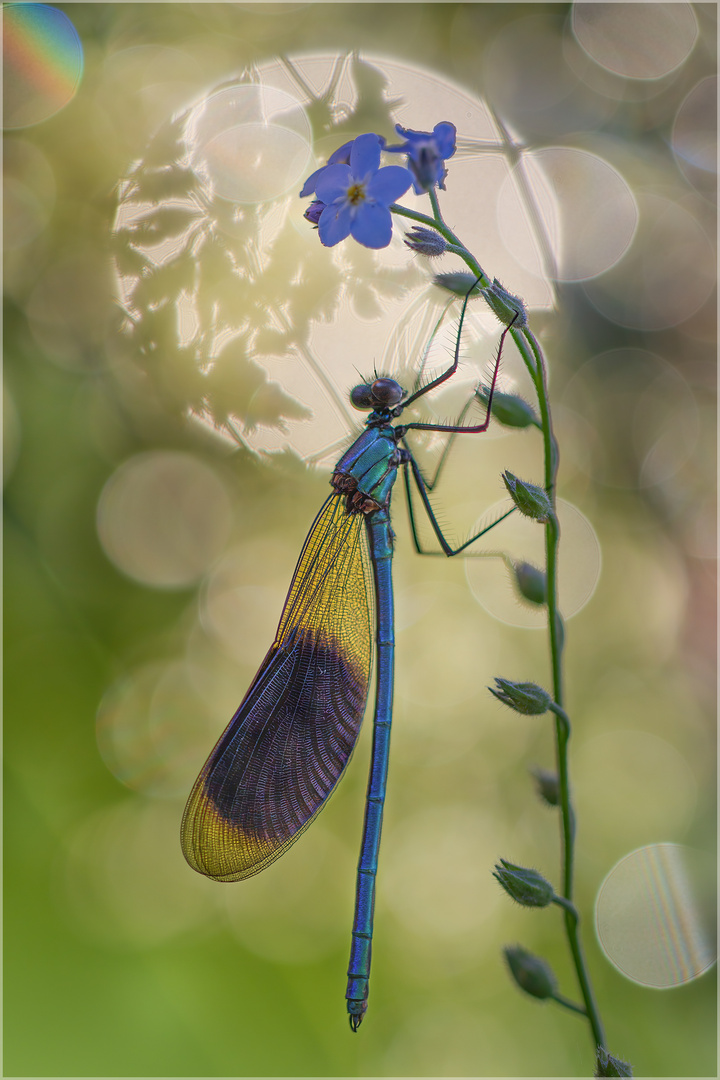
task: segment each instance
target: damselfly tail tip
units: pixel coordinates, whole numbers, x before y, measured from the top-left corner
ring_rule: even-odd
[[[367,1007],[367,1003],[362,1003],[362,1011],[358,1013],[350,1012],[349,1017],[348,1016],[351,1030],[356,1033],[361,1024]]]

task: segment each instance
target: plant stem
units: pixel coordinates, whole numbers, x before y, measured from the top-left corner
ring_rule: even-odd
[[[563,698],[561,620],[557,604],[557,556],[559,537],[559,527],[555,508],[557,467],[559,458],[550,415],[544,359],[539,344],[532,334],[525,327],[525,336],[532,349],[536,363],[536,385],[543,429],[546,490],[553,503],[554,512],[546,522],[546,581],[549,631],[552,671],[556,737],[556,753],[561,813],[563,892],[566,933],[595,1046],[605,1046],[605,1035],[590,981],[579,935],[579,916],[572,903],[574,888],[574,854],[575,820],[570,798],[568,755],[568,743],[570,735],[570,722],[562,707]]]
[[[593,992],[579,935],[579,916],[572,902],[574,889],[574,857],[575,821],[570,796],[568,753],[570,721],[563,709],[562,621],[557,602],[557,556],[560,531],[556,511],[556,480],[559,457],[551,420],[545,363],[539,343],[527,326],[510,330],[535,384],[541,417],[544,452],[544,485],[553,505],[553,512],[545,526],[546,552],[546,581],[548,617],[556,734],[556,753],[561,816],[563,897],[558,899],[563,907],[566,933],[584,1003],[584,1012],[590,1024],[595,1046],[605,1046],[605,1034]]]
[[[585,1008],[566,998],[562,994],[556,993],[551,995],[552,1000],[571,1011],[572,1011],[587,1018],[587,1012]]]
[[[551,707],[556,716],[556,738],[558,773],[563,841],[563,896],[568,903],[572,903],[574,886],[573,878],[574,864],[574,817],[570,801],[567,748],[570,735],[570,725],[568,717],[556,702]]]
[[[432,186],[428,192],[431,204],[433,208],[434,216],[435,220],[438,225],[445,225],[444,218],[443,220],[436,189]]]
[[[557,555],[560,531],[556,511],[556,480],[559,456],[551,420],[545,360],[538,341],[526,325],[511,327],[510,332],[534,383],[540,411],[544,454],[544,486],[554,508],[545,526],[547,608],[556,733],[556,754],[561,816],[563,896],[555,899],[563,907],[566,933],[584,1003],[584,1008],[559,995],[554,999],[566,1007],[588,1017],[595,1046],[605,1046],[605,1035],[593,993],[578,932],[579,916],[573,904],[574,878],[574,849],[575,827],[570,795],[568,753],[570,722],[563,709],[563,623],[558,607]],[[443,221],[435,189],[430,189],[429,194],[434,216],[430,217],[396,204],[390,206],[391,212],[420,223],[439,232],[479,279],[480,288],[488,288],[492,283],[477,261]]]
[[[563,897],[558,899],[563,907],[566,933],[595,1046],[605,1046],[605,1035],[590,981],[579,935],[579,916],[572,902],[574,889],[574,856],[575,820],[570,798],[568,755],[570,721],[563,709],[562,621],[557,602],[557,556],[560,531],[556,511],[556,480],[559,457],[551,420],[545,363],[539,343],[527,326],[511,332],[535,384],[541,416],[544,451],[544,485],[553,505],[553,512],[545,526],[546,552],[546,586],[553,689],[556,737],[556,753],[561,816]]]
[[[418,222],[437,231],[450,243],[466,264],[479,280],[478,284],[480,288],[488,288],[492,283],[490,279],[472,254],[465,247],[451,229],[446,226],[439,213],[439,207],[437,211],[438,217],[432,217],[409,209],[394,202],[389,208],[392,213]]]

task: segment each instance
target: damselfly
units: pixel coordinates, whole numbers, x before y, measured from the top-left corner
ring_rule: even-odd
[[[481,424],[393,423],[408,406],[452,377],[458,367],[461,333],[470,293],[463,302],[452,364],[442,374],[408,395],[394,379],[380,377],[351,391],[352,405],[369,413],[363,432],[336,465],[331,481],[333,490],[317,515],[303,546],[273,643],[242,702],[204,766],[190,794],[182,822],[182,848],[187,861],[197,871],[219,881],[238,881],[256,874],[280,857],[313,821],[337,785],[356,743],[367,701],[374,639],[376,658],[376,695],[371,763],[359,865],[346,999],[351,1028],[358,1029],[367,1008],[376,877],[387,778],[393,695],[394,629],[392,576],[393,536],[390,523],[390,499],[399,469],[403,471],[415,546],[422,551],[410,500],[412,480],[443,552],[450,557],[472,544],[486,528],[455,549],[448,544],[431,509],[427,484],[405,440],[409,430],[478,434],[487,431],[506,328],[501,336]]]

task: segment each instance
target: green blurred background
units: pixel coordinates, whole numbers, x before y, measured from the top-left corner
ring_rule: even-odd
[[[370,725],[342,786],[318,822],[279,864],[249,882],[228,887],[201,879],[184,864],[177,841],[184,797],[269,645],[304,533],[327,492],[328,463],[350,428],[339,407],[358,363],[412,367],[432,323],[427,268],[395,242],[384,263],[348,246],[334,262],[302,219],[299,199],[232,200],[233,158],[226,200],[209,198],[177,148],[190,109],[219,88],[261,80],[285,57],[300,101],[308,102],[296,73],[341,72],[334,99],[318,81],[305,118],[320,158],[358,131],[454,120],[461,134],[451,225],[478,232],[471,245],[488,272],[525,297],[548,359],[561,456],[560,493],[593,525],[562,549],[574,617],[567,626],[568,707],[574,722],[571,765],[578,818],[577,901],[610,1049],[645,1075],[715,1075],[715,970],[663,991],[623,978],[596,943],[592,905],[605,876],[622,857],[646,844],[681,843],[697,855],[700,883],[715,850],[715,152],[715,5],[517,4],[95,4],[61,5],[83,49],[59,22],[43,28],[5,8],[5,1075],[31,1076],[589,1075],[592,1049],[586,1024],[573,1015],[522,997],[503,970],[501,945],[519,942],[551,961],[566,996],[577,996],[556,910],[528,913],[503,900],[489,873],[499,856],[558,875],[558,835],[553,813],[538,802],[527,769],[553,766],[550,726],[507,713],[484,689],[495,675],[548,683],[546,639],[489,562],[416,558],[397,493],[398,672],[393,754],[379,886],[370,1013],[357,1036],[348,1031],[343,998]],[[461,538],[502,494],[501,470],[541,477],[537,434],[495,435],[455,447],[438,504],[447,530]],[[524,155],[529,177],[555,181],[556,209],[541,182],[519,210],[495,175]],[[517,240],[534,209],[556,247],[564,280],[550,287],[548,251]],[[487,102],[512,132],[512,150],[483,138]],[[498,340],[493,320],[477,326],[480,369]],[[564,171],[562,149],[585,152],[582,169]],[[510,348],[503,377],[526,392]],[[400,84],[425,89],[424,107],[404,101]],[[358,49],[361,59],[337,67],[307,57],[344,57]],[[314,402],[304,399],[306,379],[320,387]]]

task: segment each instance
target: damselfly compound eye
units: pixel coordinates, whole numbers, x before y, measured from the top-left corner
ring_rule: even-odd
[[[372,409],[375,404],[372,397],[371,387],[366,384],[362,384],[353,388],[350,393],[350,400],[352,405],[358,409]]]
[[[401,400],[403,396],[403,391],[399,384],[394,380],[389,378],[379,378],[374,381],[370,389],[373,402],[376,405],[390,407],[397,405]]]

